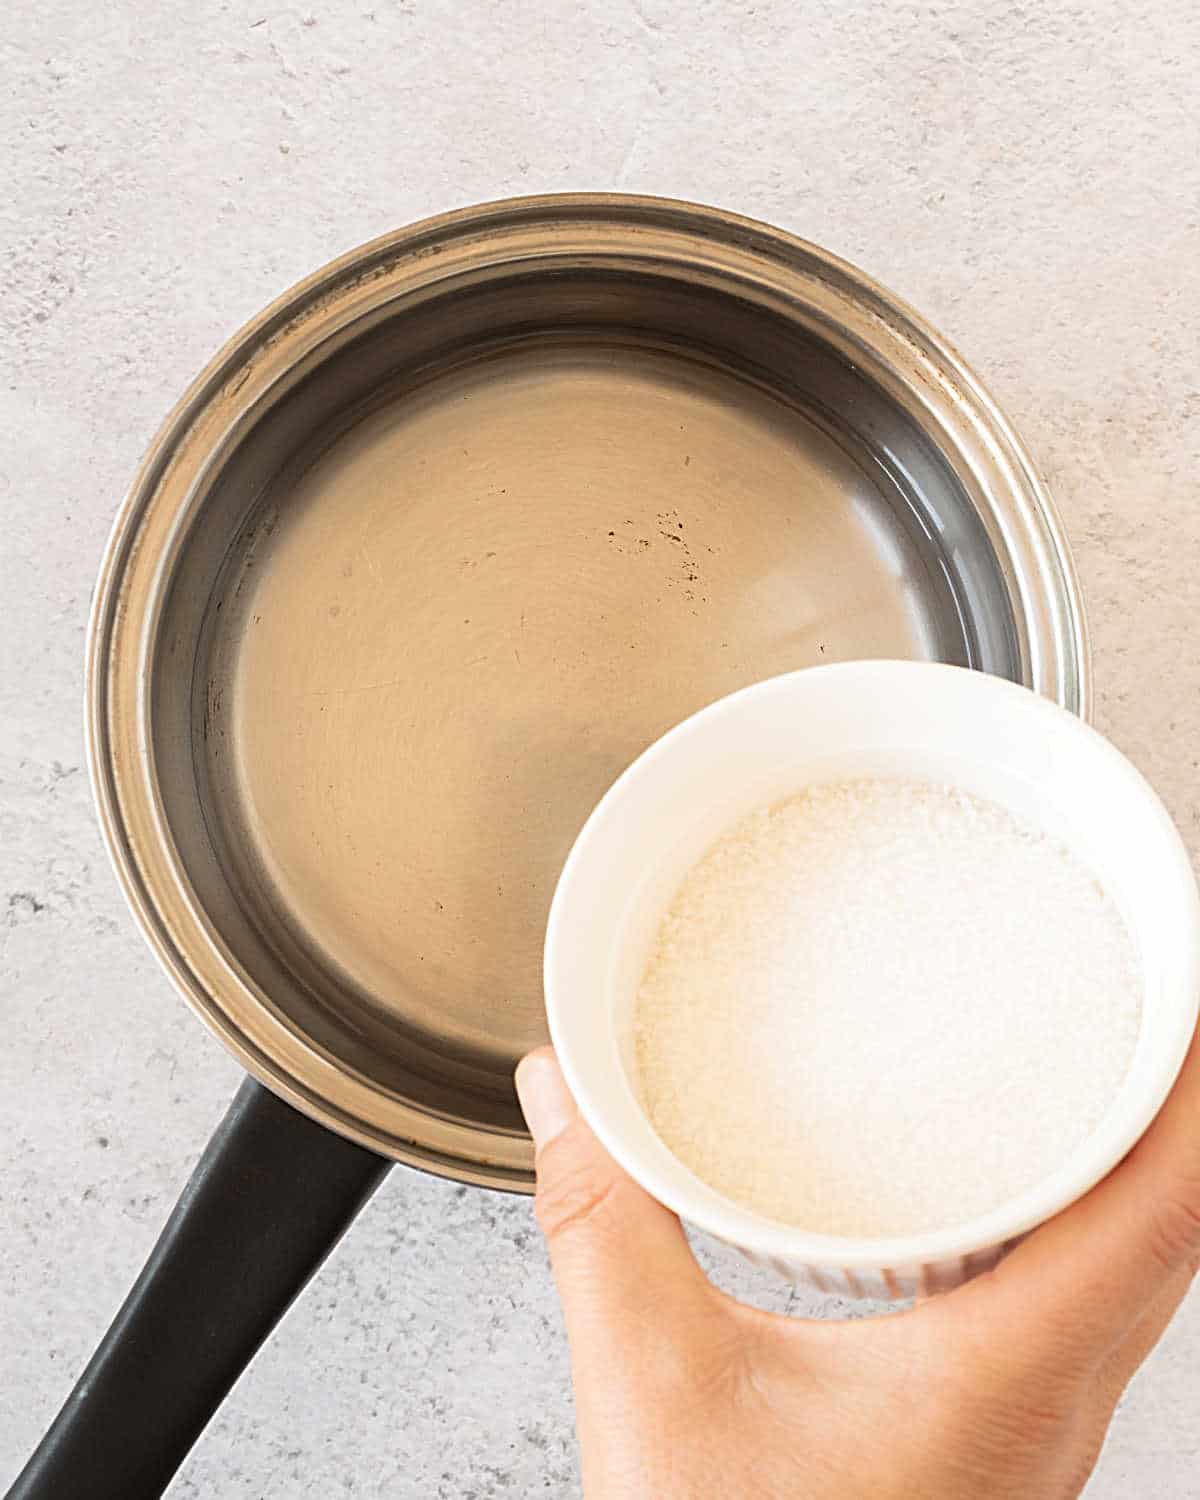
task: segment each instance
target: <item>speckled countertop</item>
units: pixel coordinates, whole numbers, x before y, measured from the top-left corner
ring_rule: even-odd
[[[609,186],[709,200],[780,223],[854,260],[927,313],[981,371],[1041,462],[1073,539],[1092,618],[1100,723],[1149,775],[1200,852],[1200,510],[1199,175],[1194,92],[1200,13],[1191,3],[819,0],[482,0],[311,0],[311,9],[256,0],[46,0],[9,6],[0,35],[5,186],[0,202],[0,599],[0,994],[4,1023],[0,1062],[0,1486],[16,1473],[119,1303],[240,1073],[169,990],[124,911],[91,815],[80,730],[82,650],[89,589],[113,511],[153,430],[189,378],[228,334],[289,283],[359,241],[434,210],[511,193]],[[172,1497],[489,1497],[577,1493],[567,1371],[558,1313],[528,1204],[397,1171],[244,1378],[171,1487]],[[1089,1498],[1184,1500],[1200,1489],[1200,1303],[1194,1297],[1123,1405]],[[718,1256],[720,1275],[750,1296],[781,1306],[787,1291]]]

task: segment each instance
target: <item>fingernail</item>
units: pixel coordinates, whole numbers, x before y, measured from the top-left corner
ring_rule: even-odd
[[[558,1064],[551,1053],[537,1052],[523,1059],[516,1070],[515,1080],[520,1104],[536,1147],[540,1150],[550,1144],[574,1119],[577,1109]]]

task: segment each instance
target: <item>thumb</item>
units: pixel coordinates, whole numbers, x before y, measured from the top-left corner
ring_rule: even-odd
[[[661,1338],[675,1317],[692,1317],[712,1289],[691,1253],[678,1218],[637,1185],[608,1155],[578,1111],[551,1048],[542,1048],[523,1059],[516,1072],[517,1093],[535,1144],[537,1177],[536,1215],[547,1242],[578,1376],[591,1368],[599,1373],[635,1357],[642,1342]]]

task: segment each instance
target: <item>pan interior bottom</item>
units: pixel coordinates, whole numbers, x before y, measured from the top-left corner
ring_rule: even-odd
[[[659,734],[701,706],[752,681],[808,665],[862,657],[969,658],[968,641],[942,561],[877,466],[804,413],[727,372],[659,351],[580,347],[515,350],[439,376],[345,428],[297,478],[277,480],[227,565],[209,608],[222,605],[205,671],[213,722],[202,749],[222,854],[280,965],[325,1018],[323,1043],[386,1087],[411,1092],[413,1071],[438,1080],[440,1108],[472,1095],[512,1114],[510,1072],[521,1053],[545,1038],[540,956],[549,901],[564,856],[592,806],[620,771]]]

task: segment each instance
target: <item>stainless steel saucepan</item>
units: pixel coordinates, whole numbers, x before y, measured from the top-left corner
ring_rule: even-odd
[[[673,723],[732,688],[809,663],[878,656],[946,659],[1021,681],[1086,714],[1089,658],[1072,567],[1051,506],[1020,443],[964,363],[917,316],[849,266],[791,236],[725,213],[666,201],[602,195],[516,200],[454,213],[383,238],[333,263],[275,303],[222,350],[166,421],[121,511],[100,575],[90,636],[87,717],[96,802],[117,872],[140,925],[176,986],[252,1074],[191,1180],[143,1275],[12,1495],[25,1500],[136,1500],[159,1495],[222,1396],[394,1159],[487,1188],[530,1189],[532,1158],[511,1082],[515,1061],[544,1036],[540,960],[544,921],[557,870],[589,808],[628,761]]]

